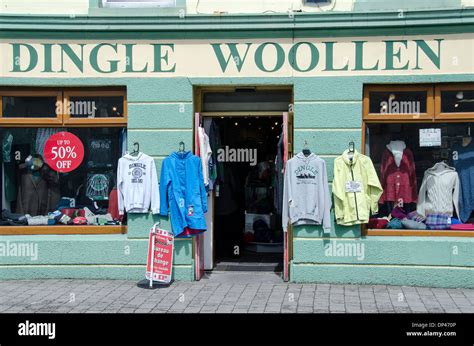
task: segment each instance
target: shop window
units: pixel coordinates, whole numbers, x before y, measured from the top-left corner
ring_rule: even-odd
[[[91,91],[67,91],[64,93],[65,97],[65,124],[86,124],[92,120],[106,124],[114,123],[125,124],[127,120],[126,117],[126,98],[124,93],[120,90],[114,91],[100,91],[92,92]]]
[[[470,85],[444,85],[436,87],[436,98],[437,118],[442,119],[451,119],[455,118],[468,119],[472,118],[472,114],[474,113],[474,86]]]
[[[106,124],[101,117],[79,118],[85,122],[78,124],[59,124],[52,126],[47,122],[48,118],[30,120],[25,112],[18,108],[16,117],[20,122],[5,125],[0,128],[0,137],[2,141],[1,170],[1,203],[0,234],[32,234],[51,233],[55,234],[74,233],[124,233],[126,221],[118,214],[116,188],[117,163],[125,148],[126,128],[119,122]],[[125,119],[126,109],[123,90],[119,96],[116,91],[86,91],[83,96],[78,95],[69,99],[70,90],[60,90],[58,100],[54,102],[57,109],[66,109],[69,105],[61,101],[85,102],[83,110],[87,110],[87,103],[101,102],[107,110],[117,108],[116,113],[110,113],[109,121],[120,117]],[[48,147],[47,140],[55,135],[70,136],[65,139],[76,138],[80,141],[79,147],[75,143],[65,146]],[[33,89],[31,95],[23,98],[23,110],[33,109],[39,105],[47,104],[45,100],[38,102]],[[61,111],[57,112],[57,118],[63,123],[68,120]],[[52,159],[58,157],[67,159],[54,166]],[[64,164],[75,165],[74,169],[68,170]],[[11,95],[5,96],[0,93],[2,100]],[[99,94],[104,92],[105,96],[93,96]]]
[[[364,91],[364,134],[363,153],[370,157],[378,174],[384,192],[379,201],[378,213],[374,215],[364,231],[370,235],[409,235],[474,236],[474,189],[470,177],[474,172],[474,144],[470,128],[474,125],[474,111],[468,105],[462,106],[464,112],[450,111],[461,106],[455,106],[457,101],[472,99],[473,85],[434,86],[403,86],[405,93],[409,93],[411,87],[414,91],[410,97],[420,93],[420,87],[437,91],[433,93],[426,92],[424,104],[436,104],[431,117],[401,121],[399,114],[389,114],[385,117],[374,118],[371,108],[383,100],[383,95],[397,94],[401,86],[369,86]],[[442,115],[450,113],[449,121]]]
[[[419,86],[415,87],[399,86],[389,88],[385,87],[376,87],[368,86],[364,97],[365,107],[367,111],[366,118],[383,121],[400,120],[410,120],[429,119],[433,117],[433,90],[432,86]]]
[[[36,93],[32,93],[28,91],[5,91],[0,91],[0,118],[2,123],[33,122],[41,122],[50,124],[61,123],[62,119],[62,114],[58,110],[58,106],[61,102],[61,92],[53,90],[49,91],[43,91]]]

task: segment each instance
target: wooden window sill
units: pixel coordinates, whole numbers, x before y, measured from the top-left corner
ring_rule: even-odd
[[[127,231],[127,226],[123,225],[96,226],[94,225],[66,225],[62,226],[56,225],[51,226],[43,225],[38,226],[0,226],[0,235],[29,235],[52,234],[125,234]]]
[[[445,230],[420,230],[398,229],[367,229],[366,235],[371,236],[426,236],[461,237],[474,237],[474,231]]]

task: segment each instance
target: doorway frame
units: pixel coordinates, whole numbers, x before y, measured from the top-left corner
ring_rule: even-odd
[[[293,155],[293,135],[294,87],[290,85],[217,85],[215,86],[194,86],[193,93],[193,103],[194,107],[193,112],[193,152],[196,153],[196,148],[197,128],[199,124],[199,118],[210,117],[282,117],[285,121],[285,113],[287,122],[283,124],[288,137],[285,141],[285,153],[286,159],[290,159]],[[291,100],[287,111],[234,111],[212,112],[202,112],[204,94],[210,92],[233,92],[241,88],[251,88],[257,91],[265,91],[286,90],[290,92]],[[290,270],[289,266],[290,262],[293,257],[293,231],[290,224],[288,230],[284,235],[283,273],[282,277],[283,281],[289,281],[289,274]],[[200,273],[201,268],[202,244],[201,234],[193,238],[192,249],[192,253],[195,265],[195,280],[200,280],[202,273]],[[215,248],[213,245],[213,261],[215,264]],[[214,200],[214,191],[211,196]]]

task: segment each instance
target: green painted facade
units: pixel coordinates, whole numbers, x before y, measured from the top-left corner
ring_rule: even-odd
[[[127,87],[129,145],[138,139],[140,143],[140,149],[154,158],[159,172],[162,160],[182,141],[191,149],[193,141],[194,87],[212,85],[286,85],[294,87],[294,135],[295,151],[306,140],[313,151],[324,158],[328,164],[330,182],[333,176],[332,167],[334,158],[345,150],[349,141],[354,141],[360,150],[362,131],[362,97],[364,84],[383,83],[402,83],[474,82],[474,71],[465,71],[466,74],[389,76],[226,78],[132,78],[1,78],[0,86],[123,86]],[[277,16],[233,16],[218,18],[207,16],[188,17],[182,21],[138,16],[135,21],[124,24],[127,19],[110,18],[97,9],[101,14],[74,18],[54,17],[45,19],[40,17],[0,16],[0,39],[70,38],[117,39],[134,37],[159,39],[164,38],[255,38],[369,36],[391,34],[473,33],[474,29],[474,10],[456,9],[445,11],[423,11],[408,13],[404,23],[390,21],[395,12],[379,12],[371,14],[339,13],[311,15],[297,14],[291,21]],[[320,227],[298,227],[294,229],[292,242],[293,254],[290,266],[290,281],[295,282],[318,282],[411,285],[449,287],[474,287],[474,238],[438,237],[362,237],[360,227],[342,227],[334,224],[330,236],[324,236]],[[130,215],[127,235],[68,235],[0,236],[0,242],[24,242],[38,244],[38,260],[16,257],[0,257],[0,279],[45,278],[122,278],[138,280],[144,278],[148,232],[153,223],[160,220],[164,228],[170,228],[169,220],[151,215]],[[188,238],[175,241],[174,279],[190,281],[194,279],[193,243]],[[365,255],[361,258],[327,255],[325,245],[333,243],[335,252],[339,247],[357,250],[363,247]],[[257,30],[247,31],[252,22]]]

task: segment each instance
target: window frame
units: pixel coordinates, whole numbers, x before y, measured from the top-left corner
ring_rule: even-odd
[[[126,91],[125,87],[72,88],[53,88],[29,87],[13,88],[0,87],[0,126],[4,128],[12,127],[23,127],[36,128],[45,127],[68,128],[93,127],[118,127],[127,128],[127,104]],[[70,120],[71,118],[64,112],[66,101],[70,95],[82,95],[86,96],[109,95],[115,96],[119,95],[124,97],[124,118],[83,118]],[[3,96],[14,96],[18,95],[23,96],[50,96],[54,94],[57,96],[57,102],[61,102],[63,112],[55,118],[2,118],[2,100]],[[109,225],[105,226],[97,225],[43,225],[27,226],[0,226],[0,235],[29,235],[52,234],[123,234],[127,233],[128,225]]]
[[[434,123],[465,122],[468,120],[474,124],[474,113],[449,113],[449,118],[445,116],[447,113],[441,113],[441,90],[458,90],[462,88],[474,89],[474,83],[457,83],[443,84],[420,84],[406,85],[382,84],[378,85],[368,84],[364,85],[363,94],[362,139],[361,153],[365,155],[366,136],[367,124],[388,123]],[[421,87],[431,91],[431,94],[427,94],[427,114],[430,106],[432,111],[431,117],[419,117],[415,119],[400,118],[400,114],[394,114],[391,118],[389,114],[375,116],[368,113],[370,91],[401,91],[401,87],[405,90],[422,90]],[[432,236],[436,237],[440,236],[451,237],[474,237],[474,231],[444,230],[435,230],[389,229],[370,229],[365,225],[361,225],[361,232],[362,236]]]
[[[71,97],[78,97],[83,96],[83,97],[106,96],[123,96],[123,117],[91,118],[74,118],[69,113],[69,107],[65,108],[63,119],[63,125],[84,126],[90,126],[94,124],[100,124],[113,127],[116,126],[121,127],[127,124],[128,119],[127,102],[126,92],[122,89],[112,90],[114,89],[89,89],[80,88],[76,89],[66,89],[63,93],[63,104],[68,105]]]
[[[12,97],[16,96],[21,97],[41,97],[56,96],[56,110],[59,103],[63,103],[61,90],[57,89],[36,90],[32,89],[28,90],[24,89],[10,89],[0,88],[0,125],[20,125],[26,123],[33,125],[57,125],[61,126],[63,121],[63,114],[55,114],[55,117],[3,117],[3,97]]]
[[[412,85],[389,84],[385,85],[365,85],[363,95],[363,114],[365,121],[387,122],[391,122],[394,120],[415,122],[422,120],[432,120],[434,117],[434,102],[433,93],[434,95],[433,85],[423,84]],[[391,91],[426,91],[427,95],[426,102],[426,113],[414,114],[398,114],[388,113],[384,114],[378,113],[369,113],[370,107],[370,92],[389,92]]]
[[[440,84],[435,86],[435,119],[444,120],[442,121],[448,120],[459,121],[466,120],[470,120],[474,119],[474,112],[462,112],[444,113],[441,111],[442,103],[441,95],[442,91],[465,90],[474,90],[474,84],[468,83],[460,83],[456,84]]]

